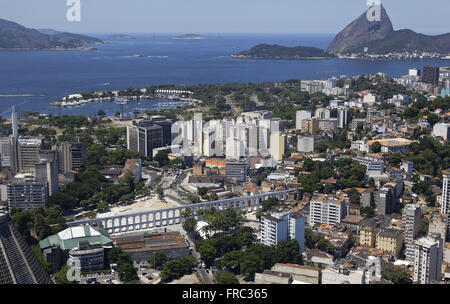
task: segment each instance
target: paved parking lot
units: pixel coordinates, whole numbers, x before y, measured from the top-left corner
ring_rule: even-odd
[[[109,274],[91,274],[82,277],[81,280],[80,284],[121,284],[116,273],[115,275]]]
[[[158,270],[150,268],[149,266],[141,266],[138,270],[138,275],[141,282],[145,284],[158,284],[160,281],[160,273]]]

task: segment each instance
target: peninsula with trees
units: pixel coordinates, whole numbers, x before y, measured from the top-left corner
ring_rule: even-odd
[[[83,35],[57,31],[50,29],[42,29],[40,30],[27,28],[17,23],[2,19],[0,19],[0,50],[93,50],[95,49],[86,45],[91,44],[100,44],[105,43],[101,40],[96,38]]]

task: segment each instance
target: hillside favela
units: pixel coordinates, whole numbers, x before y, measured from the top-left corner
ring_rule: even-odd
[[[0,284],[156,285],[180,284],[194,286],[231,284],[245,288],[259,287],[252,297],[267,298],[265,284],[300,285],[424,284],[445,285],[450,282],[450,37],[450,20],[437,12],[435,4],[418,1],[349,1],[335,14],[336,0],[326,9],[308,1],[263,1],[259,10],[267,20],[253,28],[245,19],[262,22],[251,14],[221,17],[219,3],[204,8],[203,14],[217,16],[217,23],[208,27],[194,6],[174,16],[168,24],[140,17],[150,4],[104,4],[110,9],[129,16],[118,21],[102,19],[100,2],[81,0],[70,3],[42,0],[40,4],[21,1],[0,4],[0,225]],[[230,295],[210,291],[198,292],[187,287],[180,299],[216,299]],[[304,23],[285,10],[290,4],[315,17]],[[19,7],[30,4],[45,15],[24,18]],[[169,18],[169,3],[152,8]],[[441,1],[441,11],[450,11],[449,2]],[[414,17],[399,9],[405,5]],[[178,0],[170,0],[172,7],[179,5]],[[283,10],[275,7],[286,2]]]

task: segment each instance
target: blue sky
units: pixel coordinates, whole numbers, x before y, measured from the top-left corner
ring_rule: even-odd
[[[201,0],[81,0],[82,7],[81,22],[67,22],[66,17],[67,6],[65,0],[1,0],[0,5],[0,18],[11,20],[28,27],[39,28],[48,28],[83,33],[114,33],[118,32],[129,33],[336,33],[367,9],[366,0]],[[384,0],[383,3],[387,10],[396,29],[409,28],[422,33],[433,34],[450,32],[450,20],[449,16],[450,0]]]

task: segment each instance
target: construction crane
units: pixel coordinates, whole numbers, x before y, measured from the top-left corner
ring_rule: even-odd
[[[339,72],[335,70],[331,71],[321,71],[316,73],[321,75],[321,79],[322,81],[325,80],[325,74],[334,74]]]

